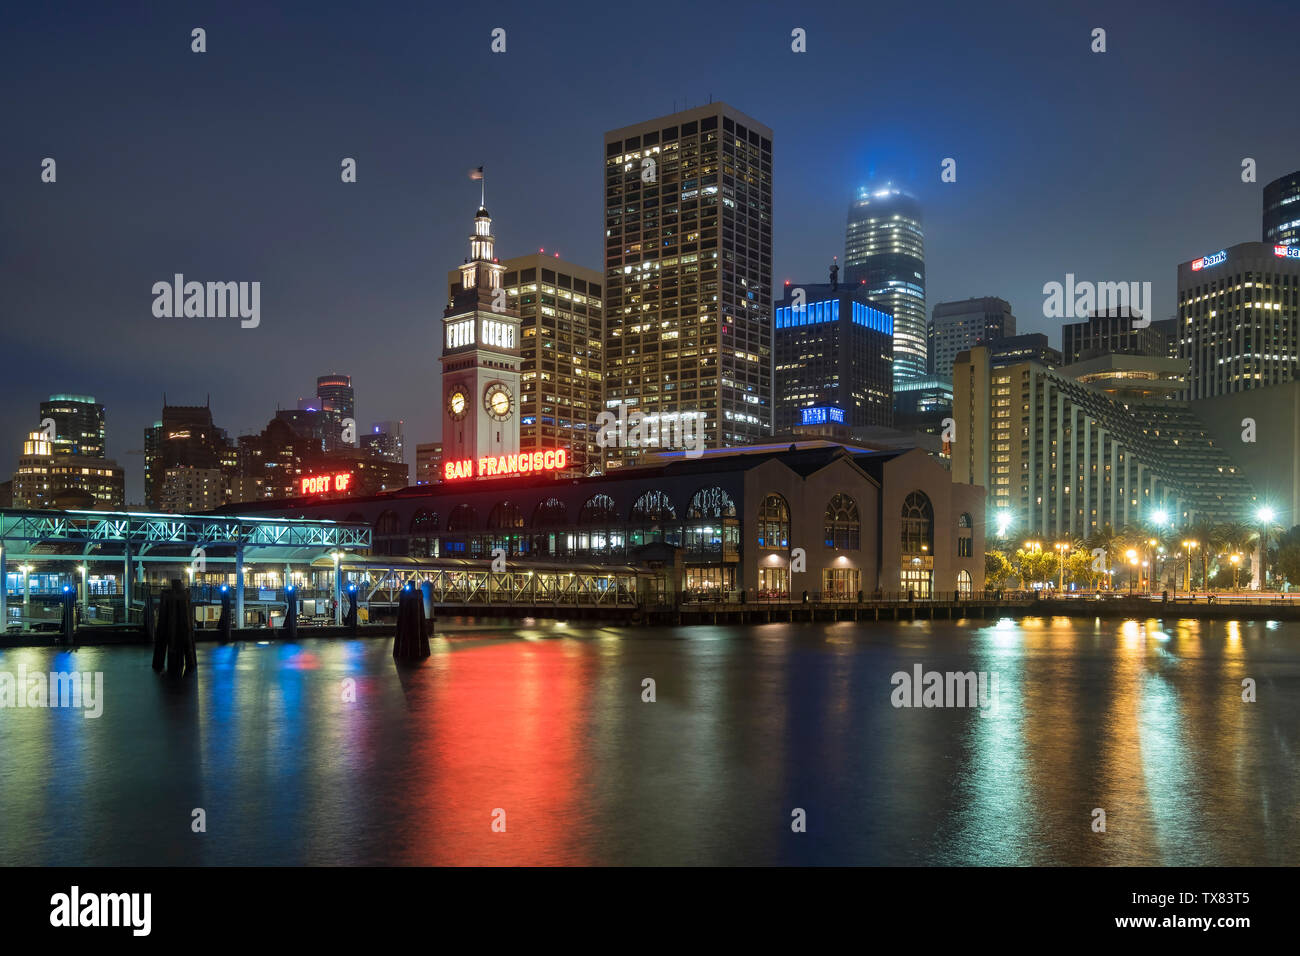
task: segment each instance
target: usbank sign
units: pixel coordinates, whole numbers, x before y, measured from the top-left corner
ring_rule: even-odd
[[[1219,264],[1225,261],[1227,257],[1226,250],[1222,250],[1214,254],[1203,257],[1197,260],[1192,261],[1191,268],[1194,271],[1199,271],[1205,268]]]

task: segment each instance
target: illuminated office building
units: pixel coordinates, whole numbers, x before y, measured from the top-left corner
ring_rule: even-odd
[[[605,133],[606,313],[605,348],[606,376],[605,409],[619,415],[620,408],[665,421],[686,414],[700,414],[705,444],[710,448],[748,444],[772,433],[772,338],[772,130],[726,104],[717,102]],[[635,462],[639,448],[608,448],[607,467]]]
[[[1062,352],[1064,364],[1069,364],[1111,354],[1124,354],[1148,356],[1164,356],[1167,350],[1162,328],[1128,307],[1124,306],[1103,312],[1094,310],[1085,321],[1063,324],[1062,329]]]
[[[93,396],[66,394],[54,394],[48,401],[40,403],[40,417],[43,424],[47,419],[54,423],[52,452],[57,455],[77,455],[89,457],[104,457],[106,449],[105,407],[97,402]]]
[[[889,426],[892,422],[893,378],[893,319],[867,297],[860,287],[788,283],[775,311],[775,357],[774,426],[776,435],[788,433],[794,426],[839,424],[850,428],[873,425]]]
[[[1265,186],[1263,192],[1262,241],[1267,244],[1288,245],[1300,245],[1300,170],[1276,179]]]
[[[1203,399],[1284,383],[1295,379],[1300,347],[1300,245],[1271,244],[1251,242],[1236,245],[1178,264],[1177,336],[1179,357],[1190,362],[1189,390],[1184,397]]]
[[[928,366],[930,375],[950,382],[957,354],[981,343],[1016,335],[1016,321],[1009,302],[1001,298],[989,296],[939,303],[934,308],[928,330]]]
[[[17,470],[12,475],[12,506],[21,509],[49,509],[61,506],[57,500],[73,494],[85,502],[73,506],[105,510],[123,507],[124,501],[124,471],[116,462],[99,457],[58,453],[53,444],[41,430],[29,434],[24,443]]]
[[[239,450],[229,441],[226,431],[215,426],[209,406],[178,406],[164,405],[162,418],[144,431],[146,508],[151,511],[162,511],[163,490],[167,469],[181,467],[208,469],[220,468],[230,475],[236,473]]]
[[[441,465],[443,454],[441,441],[416,444],[416,485],[437,484],[441,479]]]
[[[317,382],[317,402],[315,406],[330,424],[325,433],[325,450],[330,451],[357,443],[355,432],[355,395],[350,376],[337,373],[318,377]],[[351,441],[345,441],[345,429],[350,421],[352,427],[350,431]]]
[[[370,431],[361,436],[360,447],[368,453],[370,457],[398,463],[405,463],[404,420],[386,420],[372,424]]]
[[[896,385],[909,380],[926,377],[928,365],[927,318],[925,291],[924,239],[919,203],[911,195],[890,185],[881,188],[863,191],[849,209],[845,247],[845,282],[852,285],[863,285],[867,295],[894,317],[894,380]]]

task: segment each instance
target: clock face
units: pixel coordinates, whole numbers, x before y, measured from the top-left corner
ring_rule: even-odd
[[[499,421],[504,420],[509,416],[513,405],[513,398],[509,390],[502,384],[498,382],[488,386],[484,395],[484,404],[486,409],[492,417]]]
[[[459,419],[464,416],[468,405],[468,396],[464,388],[457,386],[451,393],[448,400],[448,410],[454,418]]]

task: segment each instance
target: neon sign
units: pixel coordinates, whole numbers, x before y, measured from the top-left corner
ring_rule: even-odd
[[[1300,259],[1300,245],[1276,245],[1274,248],[1274,255],[1283,258],[1287,258]]]
[[[828,406],[826,407],[810,407],[801,409],[801,424],[807,425],[812,424],[843,423],[845,413],[843,409]]]
[[[1191,261],[1191,270],[1198,271],[1226,261],[1226,250],[1222,250],[1217,253]]]
[[[486,457],[478,459],[463,459],[444,462],[444,480],[457,480],[469,478],[520,476],[540,472],[563,469],[567,462],[567,450],[559,449]]]
[[[330,491],[341,492],[348,490],[352,477],[350,472],[336,474],[305,477],[301,478],[301,495],[323,494]]]

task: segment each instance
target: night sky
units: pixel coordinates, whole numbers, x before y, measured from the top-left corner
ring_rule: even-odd
[[[1153,281],[1157,319],[1173,314],[1177,262],[1260,237],[1261,185],[1300,166],[1295,3],[873,4],[857,3],[464,4],[452,14],[440,4],[295,4],[273,12],[241,4],[9,5],[0,42],[5,114],[0,149],[0,476],[13,472],[24,434],[38,425],[38,403],[54,392],[91,393],[108,406],[109,453],[127,469],[127,502],[142,502],[142,429],[159,416],[164,392],[174,404],[212,403],[216,423],[234,435],[262,429],[275,410],[313,393],[316,375],[336,370],[353,375],[359,426],[399,416],[407,421],[408,455],[440,431],[436,322],[445,304],[445,273],[464,258],[479,190],[466,171],[482,164],[501,258],[543,248],[599,270],[603,248],[603,132],[720,98],[774,129],[774,281],[823,281],[831,255],[842,255],[846,210],[859,186],[889,178],[915,193],[924,205],[929,302],[991,294],[1011,300],[1021,331],[1047,331],[1059,345],[1059,324],[1042,317],[1043,283],[1062,280]],[[179,272],[196,281],[261,281],[261,327],[243,330],[236,319],[155,319],[151,286]],[[341,158],[357,158],[358,183],[340,183]],[[790,52],[792,28],[808,30],[808,53]],[[1106,28],[1108,53],[1090,52],[1092,28]],[[40,182],[42,158],[57,160],[57,184]],[[1241,183],[1242,157],[1258,161],[1257,183]],[[957,183],[940,183],[940,162],[957,159]],[[207,53],[190,52],[193,27],[207,29]],[[490,32],[506,28],[507,52],[490,53]]]

